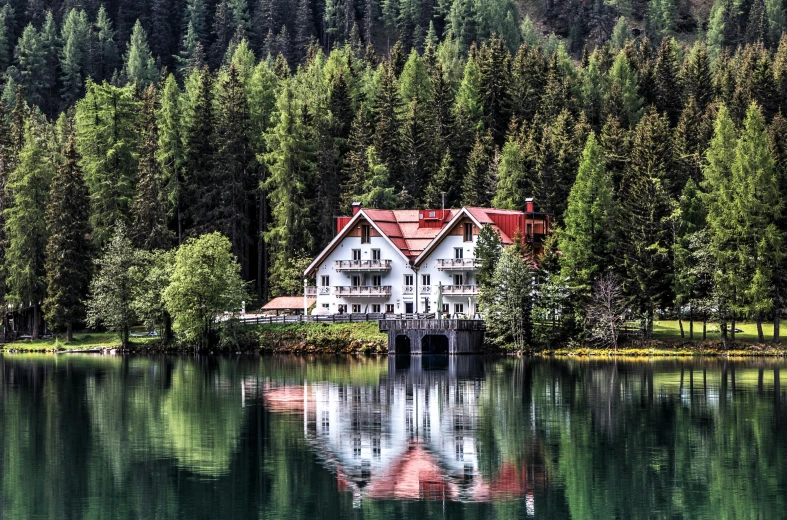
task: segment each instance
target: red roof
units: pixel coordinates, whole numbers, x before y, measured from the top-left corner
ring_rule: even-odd
[[[294,296],[288,297],[278,297],[271,300],[262,307],[263,310],[299,310],[304,308],[304,300],[302,296]],[[312,298],[307,298],[307,307],[311,307],[316,302],[316,298],[310,297]]]

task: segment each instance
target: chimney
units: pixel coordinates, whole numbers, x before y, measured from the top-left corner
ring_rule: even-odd
[[[352,215],[354,216],[360,211],[361,207],[361,203],[359,202],[353,202],[352,205]]]
[[[526,207],[525,212],[530,213],[534,212],[534,207],[533,198],[526,198]]]

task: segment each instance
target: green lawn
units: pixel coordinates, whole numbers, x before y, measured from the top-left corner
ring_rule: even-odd
[[[667,320],[654,322],[654,338],[664,340],[681,340],[679,324],[677,320]],[[736,341],[740,341],[750,343],[756,343],[758,339],[757,334],[756,324],[752,322],[736,322],[736,328],[744,331],[736,333]],[[721,336],[718,323],[708,323],[707,328],[707,336],[708,340],[713,341],[720,340]],[[702,341],[702,321],[695,321],[694,326],[694,341]],[[773,323],[763,323],[763,330],[766,342],[770,342],[773,332]],[[685,320],[683,324],[685,336],[684,341],[688,341],[689,329],[689,322]],[[785,345],[785,340],[784,335],[787,334],[786,322],[782,320],[782,339],[781,343]]]
[[[120,342],[119,338],[116,334],[106,333],[83,333],[74,335],[72,342],[65,342],[64,335],[62,339],[57,338],[33,340],[22,340],[5,344],[0,346],[0,350],[44,351],[86,350],[91,348],[112,347],[120,347]],[[136,345],[151,343],[157,341],[156,337],[132,338],[131,344]]]

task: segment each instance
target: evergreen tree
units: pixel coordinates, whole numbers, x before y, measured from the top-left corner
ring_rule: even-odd
[[[526,136],[518,135],[511,135],[502,150],[498,181],[497,183],[495,197],[492,202],[492,206],[500,209],[524,210],[526,198],[530,193],[529,174],[535,167],[534,158],[533,141]]]
[[[173,55],[176,50],[177,42],[177,34],[174,30],[174,10],[175,5],[167,0],[152,0],[151,9],[150,32],[150,46],[151,54],[159,59],[163,67],[171,67],[173,63]]]
[[[44,98],[42,109],[49,115],[56,113],[59,103],[57,92],[57,86],[59,59],[59,55],[61,44],[58,34],[58,29],[51,11],[47,11],[44,22],[39,35],[44,59],[44,69],[42,72],[41,82],[43,86]]]
[[[468,161],[468,172],[463,185],[462,206],[488,207],[494,194],[496,179],[491,178],[490,165],[493,158],[493,141],[491,133],[487,132],[484,136],[478,134]]]
[[[774,168],[782,202],[787,194],[787,120],[780,114],[776,114],[769,128],[769,144],[770,152],[774,162]],[[781,261],[773,270],[774,307],[773,320],[774,325],[773,342],[777,344],[780,340],[780,323],[782,315],[787,304],[787,258],[783,256]],[[782,235],[783,241],[787,230],[787,213],[782,206],[781,218],[777,225],[777,229]]]
[[[546,87],[547,63],[540,47],[523,44],[519,49],[512,63],[510,92],[512,115],[522,121],[530,121],[538,110],[540,101]]]
[[[674,154],[675,166],[677,173],[676,178],[693,179],[695,183],[700,183],[702,176],[701,167],[705,151],[712,132],[712,123],[704,113],[700,112],[694,97],[691,97],[682,113],[677,126],[674,131]]]
[[[172,235],[167,226],[168,216],[168,203],[165,183],[157,159],[159,140],[156,118],[156,93],[154,85],[149,85],[144,93],[142,101],[139,141],[140,140],[137,187],[132,209],[134,219],[131,234],[132,241],[137,248],[146,250],[167,249],[172,245]]]
[[[482,291],[493,291],[494,287],[491,285],[496,267],[503,250],[503,245],[499,231],[487,223],[480,229],[474,250],[474,257],[479,264],[476,276],[476,281]]]
[[[567,277],[570,287],[581,297],[589,298],[592,286],[602,272],[613,267],[616,247],[615,228],[617,213],[612,180],[606,169],[603,150],[596,140],[595,134],[591,133],[584,148],[576,179],[569,195],[567,208],[564,218],[564,226],[559,235],[559,247],[563,254],[560,258],[561,273]]]
[[[483,109],[483,116],[486,128],[490,130],[495,143],[502,144],[508,127],[510,116],[510,102],[508,78],[510,77],[510,55],[503,39],[498,36],[494,36],[482,45],[479,54],[479,96]]]
[[[159,73],[147,42],[147,35],[138,19],[132,31],[131,40],[124,58],[125,63],[123,72],[125,76],[130,83],[136,83],[142,86],[149,84],[158,82],[159,77]]]
[[[521,252],[516,246],[510,246],[503,251],[496,265],[489,291],[483,292],[479,298],[479,303],[486,322],[488,332],[493,342],[499,345],[510,345],[519,350],[523,350],[531,346],[532,336],[532,326],[531,315],[532,299],[531,270],[527,260],[522,257]]]
[[[156,113],[156,124],[158,128],[158,141],[155,153],[159,166],[164,189],[167,194],[167,206],[174,209],[176,235],[179,245],[183,240],[183,209],[181,205],[181,201],[183,194],[183,169],[185,159],[182,138],[180,103],[180,90],[174,75],[170,74],[165,81],[162,89],[160,106]]]
[[[302,60],[306,55],[309,46],[315,38],[315,34],[314,19],[310,1],[308,0],[299,0],[296,13],[295,28],[293,47],[294,55],[298,61]],[[371,0],[366,2],[371,5]],[[264,2],[270,0],[260,0]]]
[[[341,212],[348,215],[351,211],[351,204],[359,199],[364,191],[363,185],[366,172],[368,168],[367,158],[368,158],[367,150],[370,146],[371,140],[371,127],[368,119],[369,117],[365,107],[361,105],[353,121],[347,143],[347,151],[343,165],[342,175],[344,182],[341,187]]]
[[[399,159],[399,141],[396,137],[400,134],[398,109],[399,103],[398,87],[392,63],[380,64],[378,71],[379,83],[374,102],[375,131],[373,141],[374,147],[382,162],[388,165],[393,178],[397,178],[397,172],[395,167]]]
[[[40,113],[26,121],[24,139],[24,145],[19,155],[18,164],[9,179],[7,186],[13,202],[4,212],[5,229],[8,245],[5,256],[5,270],[7,288],[6,301],[16,305],[31,306],[33,310],[33,339],[37,339],[40,332],[40,301],[44,298],[46,289],[45,252],[48,236],[45,216],[49,195],[49,186],[55,170],[55,160],[47,145],[49,130]]]
[[[80,158],[76,148],[74,134],[69,136],[57,174],[53,177],[45,216],[48,238],[45,251],[45,269],[47,281],[46,297],[43,305],[44,315],[50,329],[57,331],[66,330],[66,341],[72,341],[73,325],[84,317],[84,306],[83,301],[87,291],[90,271],[87,267],[91,261],[88,218],[89,199],[79,163]]]
[[[422,200],[429,179],[428,175],[430,171],[434,171],[434,158],[430,157],[429,134],[430,124],[426,106],[419,102],[417,98],[413,98],[401,124],[401,132],[399,152],[400,160],[401,185],[407,202]]]
[[[3,8],[0,12],[0,70],[6,71],[10,64],[11,65],[13,54],[12,46],[13,38],[13,32],[10,26],[11,24],[11,20],[9,20],[7,9]],[[5,5],[10,8],[10,3]]]
[[[611,86],[608,96],[608,104],[610,98],[616,87],[620,100],[621,114],[611,114],[613,116],[618,116],[622,125],[627,126],[634,125],[638,122],[642,112],[643,101],[638,90],[638,84],[639,80],[637,75],[631,67],[624,51],[621,51],[616,58],[609,73],[609,79]],[[607,115],[612,111],[607,108]]]
[[[373,147],[367,148],[367,170],[363,186],[364,192],[359,199],[363,207],[368,207],[378,209],[394,209],[397,204],[397,198],[389,178],[388,169],[386,165],[379,162],[379,160]]]
[[[209,56],[211,65],[215,68],[220,64],[225,51],[231,40],[236,29],[230,0],[221,0],[217,3],[213,21],[212,31],[214,38],[213,43],[210,48]]]
[[[668,118],[673,125],[677,123],[682,109],[682,91],[679,74],[679,59],[677,45],[672,38],[664,38],[660,47],[654,73],[655,106],[661,112],[665,112]],[[664,2],[669,0],[660,0]]]
[[[43,83],[46,78],[46,58],[45,49],[38,32],[30,23],[24,30],[15,50],[15,56],[19,66],[21,78],[21,84],[27,100],[30,104],[41,106],[44,100],[43,95],[47,85]]]
[[[624,173],[627,169],[630,161],[631,141],[630,132],[620,124],[619,119],[613,118],[607,120],[602,130],[600,138],[600,142],[605,154],[607,170],[610,172],[616,192],[620,189]]]
[[[115,32],[112,27],[112,23],[107,14],[103,6],[98,11],[92,34],[91,49],[90,53],[91,75],[94,80],[100,82],[109,79],[112,75],[119,67],[119,55],[115,39]]]
[[[684,93],[686,97],[686,104],[693,98],[699,111],[704,111],[707,106],[712,102],[714,97],[713,84],[713,74],[707,49],[703,42],[697,42],[692,48],[685,61],[681,73],[681,82],[684,88]]]
[[[457,200],[457,183],[451,153],[448,149],[443,156],[438,170],[432,177],[426,189],[424,197],[424,204],[426,207],[451,206],[453,201]]]
[[[551,125],[543,127],[541,138],[536,148],[535,161],[535,168],[531,175],[531,192],[542,210],[553,214],[559,222],[566,207],[567,199],[577,171],[580,147],[575,146],[572,130],[573,122],[570,114],[564,110]]]
[[[75,103],[82,95],[86,73],[86,64],[89,42],[88,37],[89,25],[87,16],[85,12],[72,9],[63,23],[61,34],[63,46],[60,58],[61,78],[62,85],[61,94],[61,102],[63,107],[68,107]]]
[[[139,104],[133,100],[133,87],[120,88],[111,86],[106,83],[100,85],[88,81],[86,96],[76,106],[76,127],[77,145],[82,157],[81,164],[89,191],[91,204],[90,222],[93,230],[94,243],[101,247],[110,237],[116,222],[128,223],[131,212],[137,169],[137,123]]]
[[[180,48],[179,54],[176,58],[178,74],[182,77],[188,77],[191,72],[202,68],[206,64],[206,59],[203,47],[199,40],[193,25],[189,24],[183,38]]]
[[[184,27],[187,31],[190,24],[196,39],[195,43],[199,42],[204,46],[207,41],[209,31],[207,19],[208,18],[206,0],[186,0],[186,10],[183,19]]]

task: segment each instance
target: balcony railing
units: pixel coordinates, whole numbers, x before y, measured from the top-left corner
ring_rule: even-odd
[[[335,271],[360,271],[373,272],[390,271],[392,260],[337,260],[335,263]]]
[[[442,292],[444,296],[468,296],[477,295],[479,291],[479,285],[446,285],[442,287]]]
[[[330,295],[331,291],[331,290],[330,286],[320,286],[318,289],[318,294],[322,296],[323,295]]]
[[[414,292],[414,286],[412,285],[404,285],[402,289],[403,294],[406,295],[412,295]]]
[[[431,285],[421,285],[419,288],[421,293],[424,294],[429,294],[431,291]]]
[[[305,288],[305,295],[308,296],[316,296],[318,288],[314,286],[308,286],[306,287]]]
[[[458,259],[454,258],[455,259],[436,259],[436,268],[439,270],[472,270],[478,268],[482,262],[478,259],[474,258],[462,258]]]
[[[390,296],[391,292],[391,286],[333,286],[333,294],[338,297],[373,297]]]

